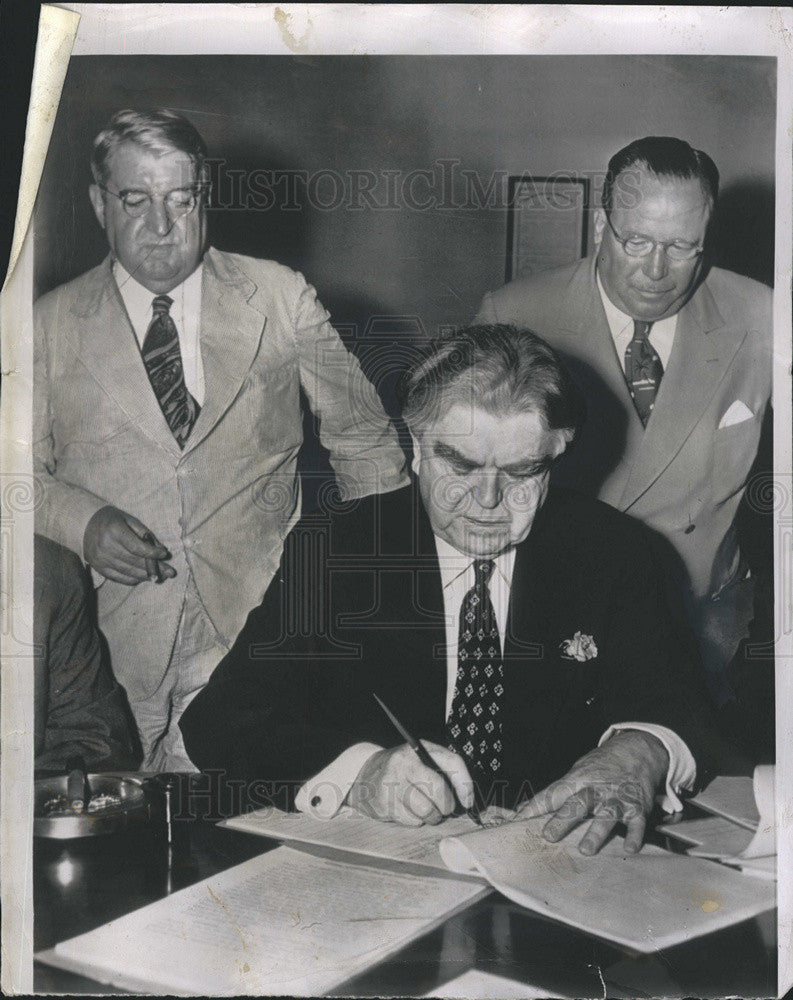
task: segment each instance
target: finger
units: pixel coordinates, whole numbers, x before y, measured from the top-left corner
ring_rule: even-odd
[[[611,834],[618,821],[618,817],[611,815],[598,815],[593,819],[579,845],[580,854],[591,855],[597,853]]]
[[[127,530],[122,527],[119,538],[126,549],[137,555],[159,558],[167,558],[170,554],[165,546],[161,544],[153,533],[137,519],[131,515],[125,514],[123,520]]]
[[[526,802],[521,804],[517,810],[520,819],[527,819],[553,812],[560,810],[568,798],[577,791],[577,787],[565,778],[551,784]]]
[[[624,848],[627,853],[637,853],[641,848],[643,841],[646,828],[646,816],[641,814],[626,820],[627,832],[624,843]]]
[[[417,827],[423,825],[423,820],[413,812],[407,808],[401,796],[396,796],[392,806],[387,812],[388,818],[392,821],[404,825]]]
[[[406,789],[402,801],[406,810],[411,813],[424,824],[435,825],[443,820],[444,814],[435,803],[433,799],[427,792],[426,787],[412,782]]]
[[[133,555],[117,545],[108,545],[102,552],[98,565],[102,565],[117,572],[132,576],[139,580],[148,579],[147,562],[145,558]]]
[[[177,572],[173,566],[170,563],[160,560],[159,565],[161,573],[164,579],[176,578]]]
[[[460,804],[466,809],[472,808],[475,803],[474,785],[463,758],[452,751],[431,742],[422,740],[424,746],[437,766],[438,766],[449,781]]]
[[[591,813],[594,802],[594,794],[592,789],[588,786],[569,796],[555,812],[551,819],[546,823],[542,831],[542,836],[553,843],[560,840]]]
[[[100,574],[104,577],[115,582],[130,586],[134,586],[146,579],[145,575],[141,578],[120,572],[110,567],[99,568],[95,567]]]
[[[457,807],[458,802],[447,774],[439,774],[428,769],[420,782],[415,782],[442,816],[451,815]]]

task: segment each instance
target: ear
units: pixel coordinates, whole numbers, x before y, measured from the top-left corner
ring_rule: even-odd
[[[89,196],[96,216],[99,223],[103,230],[105,229],[105,205],[103,193],[96,183],[89,186]]]
[[[597,247],[600,246],[602,239],[604,230],[606,226],[606,218],[605,211],[601,208],[595,209],[594,218],[594,242]]]
[[[413,457],[411,465],[411,469],[417,476],[419,475],[422,455],[421,454],[421,445],[419,440],[411,430],[410,434],[413,450]]]

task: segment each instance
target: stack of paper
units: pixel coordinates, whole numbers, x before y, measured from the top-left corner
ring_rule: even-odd
[[[582,825],[558,844],[551,844],[540,836],[547,816],[479,828],[465,816],[449,819],[434,827],[413,828],[380,823],[347,809],[331,820],[267,809],[225,823],[230,827],[293,842],[303,842],[372,857],[386,858],[434,869],[443,866],[457,873],[483,877],[503,894],[531,910],[641,952],[653,952],[747,919],[776,906],[774,886],[745,879],[740,873],[709,860],[687,857],[646,844],[638,855],[625,854],[621,837],[614,837],[599,854],[588,858],[577,850],[586,827]]]
[[[689,845],[688,855],[717,860],[760,878],[776,879],[775,803],[774,790],[774,766],[764,765],[756,768],[753,779],[741,777],[718,777],[701,793],[690,801],[711,814],[704,818],[666,824],[657,829]]]
[[[474,881],[350,864],[282,847],[246,862],[37,955],[38,960],[134,991],[203,995],[321,995],[382,960],[413,939],[490,892],[490,888]]]

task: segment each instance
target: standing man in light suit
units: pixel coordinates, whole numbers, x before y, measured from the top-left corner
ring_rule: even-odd
[[[300,490],[295,467],[302,440],[301,388],[309,400],[343,494],[354,496],[393,489],[405,483],[404,455],[374,390],[340,340],[304,277],[276,263],[207,248],[205,144],[190,121],[164,110],[147,113],[119,111],[94,141],[90,198],[111,254],[96,268],[44,296],[36,305],[34,459],[44,494],[36,531],[75,550],[91,566],[98,589],[99,623],[109,642],[113,671],[125,688],[140,731],[146,768],[189,768],[176,721],[238,634],[249,608],[259,602],[279,562],[283,539],[300,513]]]
[[[673,137],[649,137],[635,141],[611,157],[603,191],[603,207],[595,213],[596,255],[574,264],[519,279],[484,297],[477,320],[521,324],[536,331],[560,352],[586,397],[588,417],[581,439],[557,465],[556,481],[586,491],[651,526],[671,543],[681,590],[699,640],[712,694],[720,706],[731,698],[725,670],[751,614],[751,583],[740,551],[734,521],[757,451],[771,390],[772,292],[756,281],[704,264],[703,250],[718,191],[719,173],[710,156]]]

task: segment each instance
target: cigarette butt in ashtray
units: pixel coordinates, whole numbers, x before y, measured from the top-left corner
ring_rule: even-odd
[[[67,798],[71,807],[75,811],[83,811],[85,806],[86,786],[86,775],[84,769],[78,766],[71,769],[68,775],[67,782]]]

